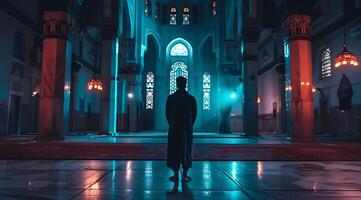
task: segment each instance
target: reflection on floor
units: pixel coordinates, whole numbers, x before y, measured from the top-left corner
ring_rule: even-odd
[[[291,142],[282,135],[278,135],[266,134],[259,137],[246,137],[239,134],[230,134],[208,133],[194,133],[194,144],[288,144]],[[112,143],[136,143],[140,144],[153,143],[167,143],[167,133],[155,133],[119,133],[115,136],[103,135],[90,134],[80,135],[75,135],[66,137],[66,140],[72,142],[79,142]]]
[[[292,200],[303,199],[351,200],[361,199],[361,162],[231,162],[195,162],[190,172],[193,181],[185,185],[180,184],[175,187],[167,178],[172,174],[166,167],[164,161],[72,161],[68,160],[58,161],[29,161],[1,160],[0,165],[0,199],[129,199],[215,199],[219,200],[226,199],[246,200],[250,199],[265,200],[271,199]]]

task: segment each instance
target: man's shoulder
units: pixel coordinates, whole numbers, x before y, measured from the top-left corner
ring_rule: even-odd
[[[174,99],[175,95],[174,93],[169,95],[168,96],[169,101],[170,99]]]
[[[196,99],[193,95],[189,94],[188,93],[188,98],[193,101],[196,101]]]

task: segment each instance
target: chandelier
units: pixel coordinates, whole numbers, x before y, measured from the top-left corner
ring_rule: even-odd
[[[356,55],[355,55],[351,52],[347,50],[347,46],[345,42],[343,51],[336,56],[335,65],[336,69],[337,68],[341,66],[349,65],[353,66],[357,66],[359,65],[358,60]]]
[[[95,76],[95,74],[94,74],[92,79],[88,82],[88,90],[96,90],[101,91],[103,90],[102,83],[101,81],[96,79]]]
[[[346,26],[344,26],[344,46],[343,51],[336,56],[335,63],[335,67],[337,68],[341,66],[351,65],[352,66],[357,66],[359,65],[357,56],[351,52],[347,49],[346,36]]]

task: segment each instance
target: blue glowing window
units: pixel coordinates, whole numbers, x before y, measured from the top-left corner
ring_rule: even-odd
[[[204,73],[203,76],[203,110],[210,110],[211,108],[211,75],[208,73]]]
[[[151,16],[152,15],[151,10],[152,10],[151,1],[149,0],[145,0],[145,12],[146,16]]]
[[[183,25],[189,25],[190,23],[190,9],[187,7],[186,6],[183,10]]]
[[[155,19],[160,19],[160,17],[161,5],[158,3],[156,3],[155,8],[155,17],[154,15]]]
[[[153,72],[148,72],[146,76],[146,108],[147,110],[151,110],[153,109],[154,99],[154,76]]]
[[[328,78],[332,76],[331,57],[331,50],[328,48],[321,53],[321,61],[320,59],[321,65],[321,78]]]
[[[188,78],[188,76],[187,65],[184,63],[180,61],[177,61],[179,62],[175,62],[171,67],[170,76],[170,94],[172,94],[177,90],[176,83],[176,78],[180,76],[182,76],[186,78]],[[188,87],[188,82],[187,85],[186,90]]]
[[[170,19],[169,24],[172,25],[176,25],[177,23],[177,9],[175,8],[171,8],[170,10],[169,21]]]
[[[175,45],[174,45],[171,50],[171,56],[188,56],[188,50],[186,46],[180,43],[179,43]]]
[[[210,9],[211,16],[215,16],[217,13],[216,9],[217,11],[217,7],[216,4],[217,4],[216,0],[211,0],[211,9],[210,7],[211,11]]]

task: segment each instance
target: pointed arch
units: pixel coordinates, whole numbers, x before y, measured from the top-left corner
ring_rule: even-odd
[[[182,38],[177,38],[173,40],[167,45],[166,52],[167,57],[171,56],[171,50],[175,45],[180,44],[184,45],[187,49],[188,51],[188,55],[192,60],[193,54],[193,49],[190,43],[186,40]]]
[[[157,36],[154,32],[150,32],[146,34],[145,43],[145,51],[149,50],[147,49],[149,45],[149,43],[152,39],[154,43],[156,48],[157,53],[157,57],[160,58],[161,56],[161,50],[160,46],[161,42],[160,41],[159,36]]]
[[[182,43],[178,43],[172,47],[170,51],[170,55],[173,56],[188,56],[188,51],[187,47],[183,44]]]
[[[135,26],[135,5],[134,1],[130,0],[125,0],[125,4],[124,9],[125,19],[127,23],[127,36],[130,38],[134,38],[135,32],[134,30]]]
[[[176,82],[176,78],[180,76],[182,76],[188,79],[188,73],[187,66],[184,62],[180,61],[176,61],[171,67],[170,76],[170,94],[173,94],[176,90],[177,89]],[[186,88],[187,89],[188,87],[188,82]]]

